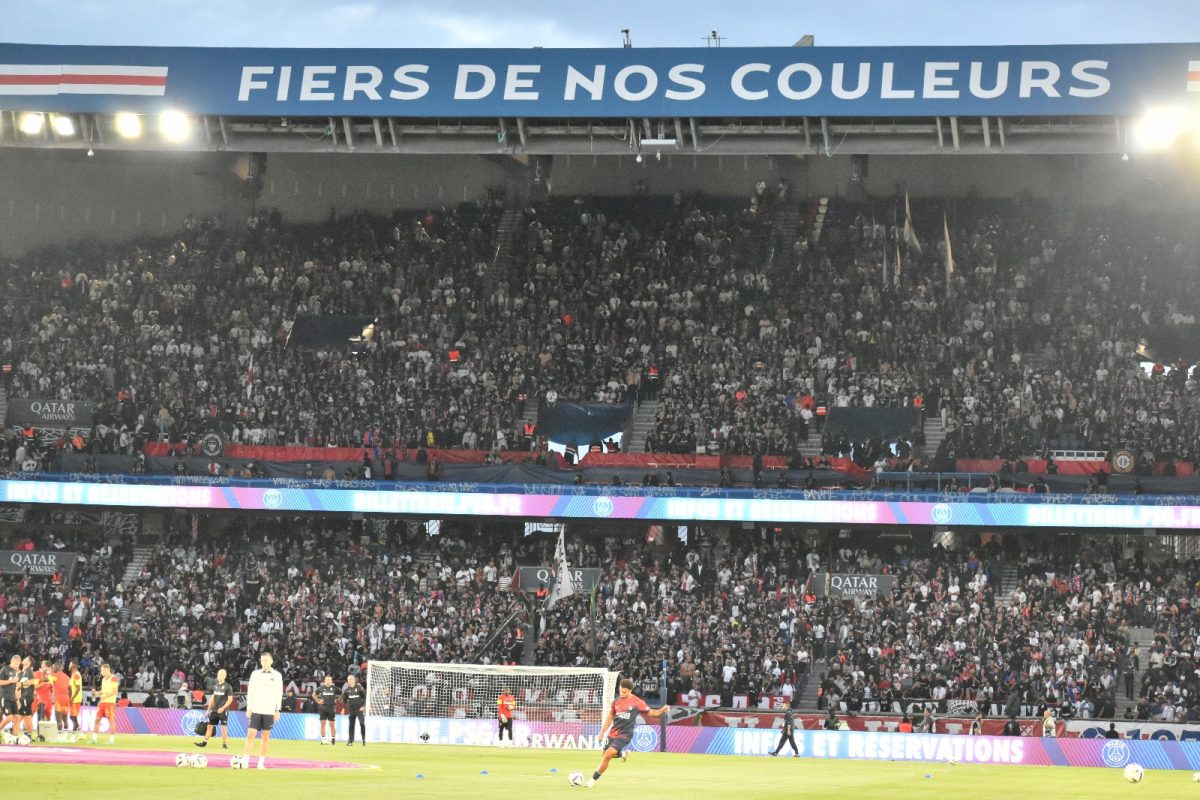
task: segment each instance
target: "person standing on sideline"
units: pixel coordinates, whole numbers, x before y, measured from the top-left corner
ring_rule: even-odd
[[[52,666],[53,694],[56,723],[58,734],[56,741],[61,742],[66,741],[69,732],[71,676],[68,670]]]
[[[776,748],[771,754],[773,756],[778,756],[786,742],[790,744],[794,752],[795,756],[799,757],[799,750],[794,738],[794,719],[793,710],[790,705],[784,711],[782,728],[779,741]]]
[[[509,746],[513,746],[513,715],[515,711],[515,698],[507,687],[502,689],[501,693],[498,697],[497,702],[498,736],[500,746],[504,746],[504,734],[507,729],[509,740]]]
[[[203,740],[193,743],[198,747],[206,747],[208,741],[220,726],[222,738],[222,749],[228,749],[228,722],[227,713],[233,701],[234,697],[232,686],[227,682],[227,672],[224,668],[218,670],[216,683],[208,701],[206,709],[209,715],[208,725]]]
[[[981,713],[977,713],[972,721],[970,725],[969,734],[977,736],[982,734],[982,717]]]
[[[54,686],[51,662],[43,659],[40,663],[40,669],[34,672],[35,686],[34,685],[35,695],[33,710],[35,716],[34,725],[34,738],[38,741],[45,741],[38,732],[39,722],[49,722],[53,713],[53,690]]]
[[[334,687],[332,675],[326,674],[323,683],[314,690],[313,694],[318,710],[320,733],[320,744],[336,745],[336,704],[338,697],[338,690]],[[325,735],[328,727],[328,736]]]
[[[113,674],[110,665],[106,663],[101,666],[101,677],[99,691],[99,701],[93,729],[92,744],[97,743],[100,722],[107,719],[109,734],[108,744],[115,744],[116,720],[115,712],[118,692],[120,685],[120,678]]]
[[[34,668],[33,658],[26,656],[22,661],[19,676],[18,691],[19,723],[31,742],[35,740],[36,734],[33,723],[36,689],[38,681],[37,672]]]
[[[68,684],[69,688],[70,718],[74,733],[80,733],[79,717],[83,699],[83,682],[80,667],[77,661],[72,661],[69,666],[70,672]]]
[[[264,652],[260,658],[261,669],[252,673],[249,683],[247,695],[247,737],[244,748],[244,757],[248,758],[255,738],[261,734],[261,749],[257,764],[257,769],[264,769],[269,747],[270,731],[274,723],[279,720],[283,691],[282,675],[272,669],[273,658],[270,652]]]
[[[0,666],[0,733],[11,721],[13,737],[19,735],[18,701],[17,696],[21,661],[20,656],[14,654],[7,666]]]
[[[1046,709],[1043,714],[1042,725],[1042,737],[1048,738],[1052,738],[1056,737],[1056,721],[1054,716],[1054,712],[1050,709]]]
[[[355,742],[355,723],[357,719],[360,730],[362,746],[366,746],[365,711],[366,694],[362,686],[358,685],[356,676],[352,674],[347,677],[347,683],[343,690],[341,698],[348,716],[348,746],[352,746]]]

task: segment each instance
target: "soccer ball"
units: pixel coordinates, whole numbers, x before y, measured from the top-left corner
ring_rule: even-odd
[[[190,761],[190,765],[194,768],[201,769],[206,768],[208,764],[207,757],[202,754],[191,754]]]
[[[1193,781],[1196,782],[1200,783],[1200,772],[1194,772],[1193,775]]]
[[[1144,778],[1144,770],[1141,765],[1134,763],[1130,763],[1124,768],[1123,775],[1126,780],[1131,783],[1138,783]]]
[[[181,768],[188,767],[190,763],[189,760],[190,754],[178,753],[175,760],[176,767]]]
[[[32,743],[32,739],[26,734],[21,734],[19,738],[16,741],[17,744],[21,746],[27,746]]]
[[[569,784],[573,786],[582,786],[584,782],[584,778],[581,772],[576,771],[569,774],[568,779]]]
[[[231,758],[230,765],[232,769],[244,769],[248,768],[248,758],[244,755],[236,755]]]

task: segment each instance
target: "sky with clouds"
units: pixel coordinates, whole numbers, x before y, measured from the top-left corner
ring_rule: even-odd
[[[619,47],[622,28],[630,28],[634,47],[704,46],[709,31],[718,30],[726,46],[790,46],[804,34],[814,34],[818,45],[896,45],[1011,44],[1200,41],[1200,0],[1091,0],[1074,2],[1058,0],[793,0],[789,2],[731,2],[727,0],[692,0],[686,3],[646,0],[619,3],[581,2],[574,0],[525,0],[519,3],[471,0],[438,3],[391,0],[76,0],[9,0],[5,5],[0,40],[9,42],[65,44],[323,47]]]

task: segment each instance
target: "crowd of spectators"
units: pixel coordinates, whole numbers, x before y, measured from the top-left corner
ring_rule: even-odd
[[[1139,625],[1154,629],[1154,641],[1144,653],[1137,649],[1130,655],[1131,667],[1144,669],[1143,680],[1129,693],[1137,698],[1136,715],[1138,719],[1160,719],[1170,721],[1195,721],[1194,707],[1200,700],[1200,629],[1194,609],[1200,578],[1200,560],[1194,557],[1186,561],[1171,560],[1139,582],[1137,620]]]
[[[550,564],[555,536],[525,536],[518,527],[444,525],[437,536],[418,523],[284,518],[232,522],[181,516],[152,545],[139,574],[125,574],[133,550],[129,537],[103,536],[71,545],[87,559],[73,587],[29,575],[0,577],[0,650],[81,662],[89,682],[101,660],[114,664],[128,690],[178,694],[212,685],[217,668],[248,676],[262,650],[271,649],[284,675],[298,684],[359,672],[367,659],[459,662],[478,657],[485,661],[607,667],[632,676],[654,695],[663,657],[671,662],[669,693],[696,705],[716,694],[729,706],[734,695],[799,697],[808,681],[816,681],[821,706],[852,713],[910,710],[931,705],[940,713],[977,707],[984,713],[1033,715],[1050,706],[1062,717],[1129,717],[1194,721],[1200,713],[1190,600],[1200,577],[1196,560],[1176,571],[1147,569],[1141,553],[1030,547],[978,538],[950,549],[875,539],[810,538],[789,533],[706,531],[685,545],[671,532],[585,532],[569,537],[569,563],[602,569],[596,596],[572,596],[530,617],[520,596],[503,590],[518,564]],[[890,595],[840,601],[820,599],[811,576],[820,569],[894,576],[896,584]],[[1156,625],[1160,637],[1150,652],[1141,654],[1129,644],[1133,625]],[[32,547],[61,549],[67,545],[54,534],[35,534]],[[1004,596],[997,585],[1007,565],[1020,579]],[[489,638],[514,611],[516,622],[529,624],[529,642],[518,623]],[[1147,667],[1142,683],[1133,685],[1140,656]]]
[[[921,250],[903,241],[886,202],[871,206],[833,200],[819,234],[805,213],[796,232],[785,237],[786,205],[638,195],[610,200],[549,201],[523,210],[507,259],[496,260],[501,199],[382,219],[350,214],[319,225],[288,225],[276,214],[260,213],[235,230],[191,220],[174,240],[117,245],[79,244],[36,253],[6,269],[0,342],[14,367],[8,396],[82,400],[100,407],[91,436],[99,452],[134,453],[148,439],[187,440],[218,427],[235,443],[509,448],[525,444],[518,424],[526,404],[548,397],[618,403],[658,397],[661,401],[646,447],[657,451],[792,454],[820,420],[818,407],[913,407],[940,417],[948,433],[941,457],[1018,457],[1056,446],[1105,451],[1126,448],[1149,460],[1195,458],[1200,424],[1188,360],[1168,361],[1150,376],[1131,357],[1153,327],[1191,330],[1200,287],[1186,276],[1194,261],[1193,232],[1159,220],[1097,215],[1069,223],[1038,202],[968,200],[915,203],[915,218],[924,223],[949,208],[955,270],[947,281],[942,242],[928,235]],[[374,314],[376,338],[355,355],[288,346],[289,326],[300,314]]]

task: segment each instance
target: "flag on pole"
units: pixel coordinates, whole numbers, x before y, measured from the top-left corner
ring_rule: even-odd
[[[903,233],[903,237],[906,245],[920,254],[923,253],[922,248],[913,228],[908,192],[905,192],[905,219]]]
[[[885,242],[883,249],[882,278],[882,284],[885,289],[887,288],[889,281],[888,249]]]
[[[247,399],[250,399],[252,395],[253,385],[253,355],[251,355],[248,366],[246,380],[246,393]]]
[[[895,262],[893,283],[895,287],[899,287],[901,278],[901,258],[899,244],[898,240],[895,244]]]
[[[945,265],[947,282],[951,279],[955,271],[955,265],[952,254],[951,241],[945,212],[943,212],[944,233],[945,245]]]
[[[565,549],[565,530],[560,530],[554,558],[554,565],[556,569],[556,579],[554,587],[549,596],[546,604],[547,608],[551,608],[560,600],[573,595],[574,591]]]

